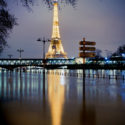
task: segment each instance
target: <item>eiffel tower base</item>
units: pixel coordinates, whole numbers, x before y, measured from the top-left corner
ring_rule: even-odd
[[[48,53],[46,53],[46,59],[49,58],[63,58],[67,59],[67,54],[64,52],[63,47],[61,41],[62,40],[54,40],[56,39],[52,40],[51,41],[49,48]]]

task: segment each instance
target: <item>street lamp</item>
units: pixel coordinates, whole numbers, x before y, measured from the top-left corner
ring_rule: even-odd
[[[25,51],[24,50],[20,48],[21,49],[17,49],[17,53],[18,51],[20,55],[19,59],[21,59],[21,53]]]
[[[13,55],[9,54],[8,53],[8,57],[11,59]]]
[[[39,42],[43,42],[43,59],[45,59],[45,44],[46,42],[50,42],[50,40],[49,39],[45,39],[45,37],[41,38],[43,39],[39,38],[36,40]]]

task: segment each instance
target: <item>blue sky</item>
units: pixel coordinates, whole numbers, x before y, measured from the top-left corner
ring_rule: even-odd
[[[125,0],[78,0],[75,9],[71,6],[67,5],[61,5],[61,9],[59,11],[59,18],[60,30],[62,41],[63,46],[65,51],[68,55],[68,57],[77,57],[79,52],[79,42],[84,36],[88,40],[97,42],[96,47],[96,48],[100,49],[103,51],[103,55],[107,54],[106,53],[105,49],[106,50],[113,52],[118,48],[118,46],[125,44],[125,8]],[[27,9],[16,3],[12,0],[8,2],[9,8],[9,9],[18,19],[18,21],[19,25],[14,27],[14,28],[8,39],[9,48],[6,48],[1,57],[7,57],[8,54],[11,54],[15,57],[19,57],[19,54],[16,50],[20,48],[24,49],[23,57],[28,58],[41,58],[42,56],[42,43],[40,43],[36,42],[37,38],[41,37],[51,38],[52,26],[52,10],[49,10],[44,4],[38,5],[39,3],[34,6],[30,12]],[[46,52],[48,49],[48,45],[50,44],[46,44]]]

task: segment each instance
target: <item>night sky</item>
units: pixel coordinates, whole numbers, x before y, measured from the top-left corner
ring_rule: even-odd
[[[70,57],[78,57],[79,45],[79,41],[84,37],[86,37],[86,40],[94,41],[97,43],[96,48],[101,49],[103,53],[101,53],[105,56],[107,49],[111,52],[113,52],[117,50],[118,46],[125,44],[125,0],[78,0],[77,4],[75,8],[69,5],[61,5],[61,7],[59,11],[59,17],[60,31],[62,42],[65,52],[67,52],[69,58]],[[8,54],[12,54],[15,58],[19,57],[19,52],[18,54],[17,49],[21,48],[24,49],[24,53],[21,55],[25,58],[41,58],[42,56],[42,43],[37,42],[36,40],[40,37],[45,37],[50,39],[51,38],[52,26],[52,18],[53,14],[52,10],[49,10],[45,4],[39,4],[39,2],[38,2],[32,7],[32,11],[30,11],[24,7],[22,7],[20,3],[13,2],[13,0],[8,0],[8,5],[9,11],[17,17],[17,21],[19,25],[14,27],[14,28],[8,39],[9,48],[6,48],[1,56],[2,59],[2,57],[6,58]],[[48,46],[49,44],[47,42],[46,47],[46,51],[48,50]]]

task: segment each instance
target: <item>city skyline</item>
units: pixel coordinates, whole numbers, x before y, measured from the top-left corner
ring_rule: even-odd
[[[88,0],[78,0],[76,7],[74,8],[70,6],[66,6],[62,5],[60,10],[59,12],[60,34],[61,32],[62,43],[64,47],[64,49],[67,53],[69,58],[70,57],[78,57],[79,49],[79,40],[80,42],[84,36],[88,40],[97,42],[96,47],[96,48],[100,49],[103,51],[103,55],[105,55],[106,50],[108,50],[112,52],[116,51],[119,46],[124,44],[125,38],[125,23],[124,25],[125,19],[124,13],[125,11],[125,1],[123,0],[109,0],[111,1],[105,0],[94,0],[96,1]],[[33,7],[33,11],[29,12],[28,13],[27,9],[19,5],[18,6],[14,3],[8,3],[10,12],[14,14],[18,19],[18,21],[19,25],[14,27],[14,28],[7,41],[10,47],[5,49],[0,58],[4,57],[8,57],[8,53],[13,55],[13,57],[19,57],[19,54],[15,51],[20,48],[21,48],[25,51],[24,52],[21,57],[28,58],[41,58],[43,54],[42,53],[42,44],[38,43],[36,40],[41,37],[41,38],[45,37],[50,39],[51,38],[52,26],[52,18],[53,12],[50,10],[44,5],[36,5]],[[46,44],[46,52],[47,52],[49,44]]]

